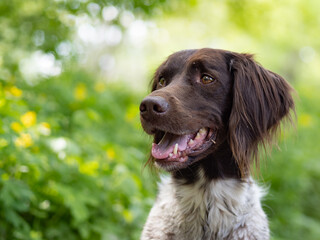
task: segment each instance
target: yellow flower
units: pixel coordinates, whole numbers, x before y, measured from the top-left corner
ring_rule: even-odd
[[[83,174],[90,175],[90,176],[98,174],[97,173],[98,168],[99,170],[99,162],[97,161],[92,161],[84,163],[79,166],[79,171]]]
[[[25,148],[29,147],[33,145],[33,141],[31,135],[27,133],[22,133],[14,142],[17,147],[23,147]]]
[[[300,115],[298,119],[298,123],[302,126],[304,127],[308,127],[312,125],[313,120],[311,115],[304,113]]]
[[[7,173],[3,173],[1,176],[1,178],[4,182],[5,181],[9,180],[10,177],[9,176]]]
[[[109,159],[113,160],[115,157],[115,152],[113,148],[109,148],[106,150],[106,154]]]
[[[51,134],[51,128],[50,124],[46,122],[42,122],[41,124],[40,122],[39,129],[39,130],[41,134],[47,136]]]
[[[26,127],[30,127],[36,124],[36,113],[34,111],[30,111],[28,112],[23,115],[22,115],[20,119],[24,126]]]
[[[6,103],[6,99],[4,98],[2,99],[0,99],[0,108],[4,106]]]
[[[12,128],[15,132],[19,133],[23,130],[23,126],[19,123],[18,122],[15,122],[11,123],[11,130]]]
[[[132,212],[126,209],[124,209],[123,212],[123,216],[126,222],[131,223],[133,219],[133,215]]]
[[[9,92],[14,96],[16,97],[20,97],[22,94],[22,90],[21,90],[15,86],[11,86],[13,87],[9,88]]]
[[[30,235],[31,239],[36,240],[42,239],[42,233],[38,231],[31,230],[30,233]]]
[[[0,148],[2,148],[8,146],[8,141],[6,139],[2,138],[0,138]]]
[[[106,84],[104,82],[100,81],[98,82],[96,82],[94,86],[94,90],[99,93],[101,93],[105,90],[106,86]]]
[[[86,86],[82,83],[81,83],[77,85],[74,91],[74,95],[75,99],[80,101],[84,100],[87,96],[87,91]]]
[[[139,107],[136,105],[133,104],[129,106],[127,110],[125,118],[128,122],[132,122],[139,114]]]
[[[41,125],[42,126],[49,129],[51,128],[50,124],[46,122],[42,122]]]

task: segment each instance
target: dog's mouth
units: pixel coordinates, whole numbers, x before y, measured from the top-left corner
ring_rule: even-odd
[[[178,162],[183,163],[187,161],[189,157],[194,157],[199,155],[207,150],[208,148],[214,144],[217,137],[217,131],[212,129],[203,127],[196,132],[190,134],[180,135],[168,132],[158,131],[158,134],[161,134],[162,136],[161,140],[157,143],[153,143],[151,152],[153,157],[155,158],[157,162]]]

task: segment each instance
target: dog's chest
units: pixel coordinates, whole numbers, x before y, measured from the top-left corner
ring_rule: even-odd
[[[176,183],[174,184],[176,188],[175,191],[177,214],[180,218],[179,221],[184,222],[181,226],[182,230],[181,232],[187,233],[187,236],[195,236],[189,239],[196,239],[196,236],[202,236],[202,239],[225,239],[234,227],[240,220],[238,216],[242,216],[244,211],[241,207],[245,201],[243,192],[245,191],[245,187],[237,180],[232,179],[228,180],[218,180],[207,182],[203,179],[200,178],[200,180],[194,184],[188,185],[180,185]]]
[[[261,207],[260,199],[263,195],[263,191],[249,178],[244,181],[234,179],[214,180],[208,181],[200,172],[198,181],[186,185],[183,181],[177,180],[171,177],[163,178],[159,186],[159,194],[155,204],[151,210],[146,224],[143,231],[141,239],[146,240],[178,240],[182,239],[187,240],[206,240],[265,239],[269,239],[268,224],[267,219]]]
[[[160,238],[155,237],[155,239],[224,239],[241,220],[238,216],[243,216],[241,207],[245,201],[244,196],[245,186],[238,181],[233,179],[227,180],[205,181],[205,178],[201,178],[196,182],[192,184],[185,184],[171,178],[162,179],[160,186],[160,192],[157,201],[150,214],[149,218],[156,220],[151,225],[155,224],[152,228],[155,235],[160,235],[166,232],[167,238]],[[159,229],[159,233],[156,233],[157,229]]]

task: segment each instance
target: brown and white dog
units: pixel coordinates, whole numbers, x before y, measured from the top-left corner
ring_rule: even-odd
[[[170,177],[162,178],[159,188],[159,194],[144,227],[141,239],[180,240],[254,239],[259,240],[269,239],[268,220],[261,207],[260,199],[265,193],[250,176],[250,171],[254,163],[258,166],[258,147],[270,145],[280,127],[280,121],[294,111],[294,103],[292,97],[292,87],[280,76],[264,68],[254,61],[252,55],[208,48],[196,50],[185,50],[172,54],[157,70],[154,76],[152,91],[140,104],[141,123],[147,133],[154,136],[150,161],[158,167],[170,172]]]

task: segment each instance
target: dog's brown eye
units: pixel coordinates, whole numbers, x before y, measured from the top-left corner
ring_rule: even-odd
[[[216,80],[212,77],[207,75],[203,75],[201,78],[201,82],[204,84],[208,84],[213,82]]]
[[[161,77],[159,80],[159,85],[161,86],[165,86],[166,82],[166,81],[164,77]]]

